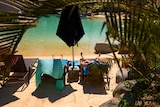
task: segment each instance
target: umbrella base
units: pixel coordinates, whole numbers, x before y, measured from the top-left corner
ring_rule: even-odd
[[[80,70],[79,66],[73,66],[75,67],[71,66],[70,66],[68,71],[68,75],[67,82],[71,83],[72,82],[78,82],[79,80],[79,74]]]

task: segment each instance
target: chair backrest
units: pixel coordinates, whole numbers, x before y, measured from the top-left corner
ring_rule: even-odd
[[[22,55],[13,55],[12,60],[11,72],[27,72],[27,69]]]

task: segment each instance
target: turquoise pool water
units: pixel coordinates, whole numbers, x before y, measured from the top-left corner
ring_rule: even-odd
[[[26,57],[37,56],[39,57],[56,55],[55,56],[61,55],[61,54],[65,56],[72,55],[72,48],[67,46],[56,34],[57,29],[60,17],[59,15],[48,15],[44,17],[42,17],[39,19],[37,24],[36,27],[31,28],[26,31],[19,45],[18,46],[19,53],[23,54]],[[105,35],[106,27],[100,36],[101,27],[105,20],[105,18],[83,18],[81,19],[85,34],[81,39],[78,44],[78,48],[76,45],[74,48],[74,52],[75,56],[80,54],[80,52],[84,52],[86,54],[94,54],[94,47],[97,42],[105,42]]]

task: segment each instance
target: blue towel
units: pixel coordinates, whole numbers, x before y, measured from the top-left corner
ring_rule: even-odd
[[[67,64],[68,60],[66,59],[61,60],[62,62],[62,66],[65,66]]]
[[[78,61],[74,61],[74,65],[76,66],[80,66],[80,62]],[[70,61],[69,65],[70,64],[72,67],[73,65],[73,61]]]
[[[59,59],[41,59],[38,61],[38,65],[36,71],[36,86],[38,86],[41,82],[41,74],[46,74],[56,79],[61,79],[63,76],[64,70],[62,69],[62,65],[65,64],[66,61],[62,61]],[[57,80],[56,83],[56,89],[59,90],[63,89],[64,85],[63,80]]]
[[[102,64],[97,61],[96,62],[92,62],[86,65],[88,66],[84,67],[83,68],[83,72],[84,70],[83,74],[86,75],[89,73],[89,66],[93,64],[99,65],[102,66],[109,66],[106,64]]]

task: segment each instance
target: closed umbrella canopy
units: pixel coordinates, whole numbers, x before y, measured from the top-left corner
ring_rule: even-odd
[[[80,18],[79,12],[78,10],[78,6],[76,5],[70,5],[72,6],[68,6],[64,8],[61,15],[60,20],[57,31],[56,35],[60,37],[69,47],[72,46],[76,45],[81,38],[83,37],[84,33],[84,32]]]
[[[69,47],[72,46],[72,50],[73,62],[73,69],[74,67],[74,47],[83,36],[84,34],[84,32],[80,17],[78,9],[78,6],[76,5],[72,5],[65,7],[62,11],[62,12],[59,23],[56,35],[60,37]]]

